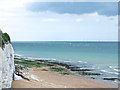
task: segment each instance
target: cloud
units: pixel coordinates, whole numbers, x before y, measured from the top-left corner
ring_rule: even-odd
[[[12,40],[17,41],[24,41],[22,40],[29,41],[37,41],[44,40],[42,41],[55,40],[79,40],[77,41],[84,40],[117,40],[117,22],[118,18],[117,15],[115,16],[110,15],[110,16],[104,14],[100,14],[99,10],[98,9],[94,7],[96,9],[95,10],[91,10],[89,13],[83,5],[83,11],[79,11],[81,10],[76,8],[80,8],[80,6],[78,6],[74,3],[70,3],[75,7],[70,7],[70,5],[66,6],[67,4],[67,2],[57,6],[52,5],[54,6],[48,5],[51,3],[43,3],[43,5],[39,4],[36,6],[32,3],[34,3],[34,0],[30,0],[31,4],[33,4],[33,6],[29,6],[34,8],[35,7],[39,9],[37,10],[36,10],[29,8],[27,9],[23,6],[29,2],[28,0],[21,0],[21,2],[13,2],[15,3],[13,4],[18,3],[18,4],[12,6],[12,4],[8,6],[10,7],[1,8],[2,6],[0,6],[0,26],[1,29],[10,34]],[[107,9],[104,7],[99,7],[104,11]],[[10,0],[1,0],[5,2]],[[2,1],[0,0],[0,5],[1,5],[1,2]],[[21,36],[20,32],[21,34],[22,32],[22,38]],[[112,9],[116,12],[114,9],[114,8]],[[94,6],[93,3],[91,4]],[[15,6],[18,5],[17,7]],[[27,38],[26,36],[27,33]],[[19,0],[15,0],[17,1]],[[46,11],[45,9],[46,7]]]
[[[81,14],[88,13],[92,13],[96,12],[101,15],[112,16],[117,15],[118,10],[117,9],[118,7],[117,2],[34,2],[32,3],[28,3],[26,6],[27,9],[35,12],[40,12],[49,11],[61,14],[67,14],[65,13],[74,14]]]
[[[68,40],[76,40],[74,41],[87,40],[93,41],[106,40],[113,41],[117,40],[117,30],[116,26],[118,18],[116,17],[118,16],[112,16],[108,17],[103,15],[98,15],[94,13],[83,14],[79,15],[80,14],[75,15],[67,14],[66,15],[62,14],[55,14],[50,12],[44,13],[46,12],[38,13],[32,13],[32,15],[31,16],[31,12],[27,12],[28,14],[25,16],[18,17],[20,16],[18,16],[11,18],[12,19],[6,22],[0,22],[1,28],[7,32],[11,35],[11,39],[15,41],[24,41],[22,40],[29,41],[47,41],[56,40],[54,41],[63,40],[61,41]],[[30,33],[27,36],[26,38],[26,33]],[[21,34],[19,33],[23,33],[21,38]],[[25,13],[26,12],[21,12],[21,13]],[[79,22],[81,23],[78,23]]]
[[[0,9],[2,9],[6,10],[15,8],[24,7],[24,4],[29,3],[27,2],[31,3],[36,1],[40,1],[38,0],[0,0]]]
[[[58,22],[59,20],[60,19],[50,18],[45,18],[47,19],[42,19],[42,22]]]
[[[82,18],[78,18],[74,21],[78,22],[82,22],[84,20]]]
[[[92,13],[90,13],[89,16],[94,16],[92,17],[97,16],[98,16],[100,15],[96,12]]]
[[[0,22],[6,22],[8,20],[5,18],[0,18]]]

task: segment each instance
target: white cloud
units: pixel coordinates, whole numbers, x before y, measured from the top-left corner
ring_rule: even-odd
[[[100,22],[100,19],[98,18],[97,17],[96,22]]]
[[[16,16],[16,14],[15,13],[7,12],[0,12],[0,16]]]
[[[41,20],[43,21],[41,22],[58,22],[59,20],[60,19],[52,18],[46,18]]]
[[[98,16],[100,15],[96,12],[92,13],[87,14],[90,16],[94,16],[92,17],[97,16]]]
[[[9,19],[4,18],[0,18],[0,22],[5,22]]]
[[[11,9],[15,8],[24,7],[24,3],[25,4],[29,2],[40,1],[38,0],[1,0],[0,3],[0,9],[8,10]]]
[[[99,15],[97,12],[93,13],[82,14],[78,15],[72,14],[60,14],[49,12],[43,12],[35,13],[28,11],[27,12],[24,8],[24,4],[28,2],[32,2],[35,0],[2,0],[2,4],[0,0],[0,27],[1,29],[6,31],[7,32],[11,35],[12,40],[34,40],[32,41],[37,40],[116,40],[117,34],[116,26],[118,18],[119,17],[115,16],[110,17]],[[26,38],[26,33],[30,33],[27,36]],[[9,5],[7,7],[7,4],[11,4]],[[50,22],[48,23],[43,23],[45,22]],[[81,22],[79,23],[74,23],[76,22]],[[22,38],[21,36],[20,32],[21,34],[22,32]],[[100,23],[95,23],[98,22]]]
[[[84,20],[82,18],[78,18],[74,21],[78,22],[82,22]]]

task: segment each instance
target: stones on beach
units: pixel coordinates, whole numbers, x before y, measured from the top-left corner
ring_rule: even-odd
[[[51,69],[59,71],[67,70],[64,68],[58,67],[60,68],[56,67],[51,67]]]
[[[95,79],[95,77],[90,77],[93,79]]]
[[[28,68],[23,66],[24,65],[16,64],[15,65],[15,75],[20,78],[20,77],[26,80],[31,81],[23,75],[23,71],[28,71]]]
[[[84,72],[77,72],[81,75],[102,75],[100,73],[96,73],[90,72],[86,72],[82,71]]]
[[[52,62],[53,63],[58,65],[63,66],[68,69],[72,71],[92,71],[92,69],[83,69],[80,67],[79,67],[69,64],[62,63]]]
[[[90,69],[82,69],[74,67],[74,68],[69,69],[72,71],[93,71]]]
[[[19,80],[24,79],[22,77],[17,75],[14,73],[14,80]]]
[[[67,69],[62,67],[51,67],[50,70],[53,71],[59,72],[60,74],[67,75],[74,74]]]
[[[52,62],[53,63],[58,65],[63,66],[67,69],[70,69],[68,70],[76,72],[80,75],[102,75],[100,73],[90,72],[85,72],[88,71],[94,71],[91,69],[84,68],[84,69],[80,67],[79,67],[69,64],[64,63]],[[54,69],[61,70],[63,69],[58,68],[54,68]]]
[[[52,64],[45,64],[48,66],[55,66]]]
[[[59,62],[47,60],[35,60],[37,65],[40,66],[40,65],[45,66],[51,67],[50,68],[51,71],[55,71],[61,73],[65,75],[69,75],[71,71],[72,72],[73,72],[77,74],[85,76],[83,75],[96,75],[94,76],[98,75],[97,76],[102,74],[94,72],[94,70],[92,69],[86,68],[82,66],[78,67],[80,66],[73,65],[69,63]],[[42,71],[46,71],[48,70],[44,70]]]
[[[60,67],[51,67],[50,69],[51,71],[62,72],[67,72],[67,69]]]
[[[109,80],[113,81],[117,80],[120,81],[120,79],[116,78],[113,78],[109,77],[111,78],[106,77],[108,78],[103,78],[103,80]]]

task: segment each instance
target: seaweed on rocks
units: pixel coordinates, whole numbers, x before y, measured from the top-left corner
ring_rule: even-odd
[[[84,72],[77,72],[81,75],[102,75],[100,73],[96,73],[90,72],[86,72],[82,71]]]
[[[117,80],[120,81],[120,79],[116,78],[111,78],[113,77],[110,78],[106,77],[108,78],[103,78],[103,80],[109,80],[113,81]]]

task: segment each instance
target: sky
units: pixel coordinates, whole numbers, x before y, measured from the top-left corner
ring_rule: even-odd
[[[65,2],[45,2],[38,0],[0,0],[0,29],[6,32],[10,35],[12,41],[117,41],[118,39],[118,3],[116,2]]]

